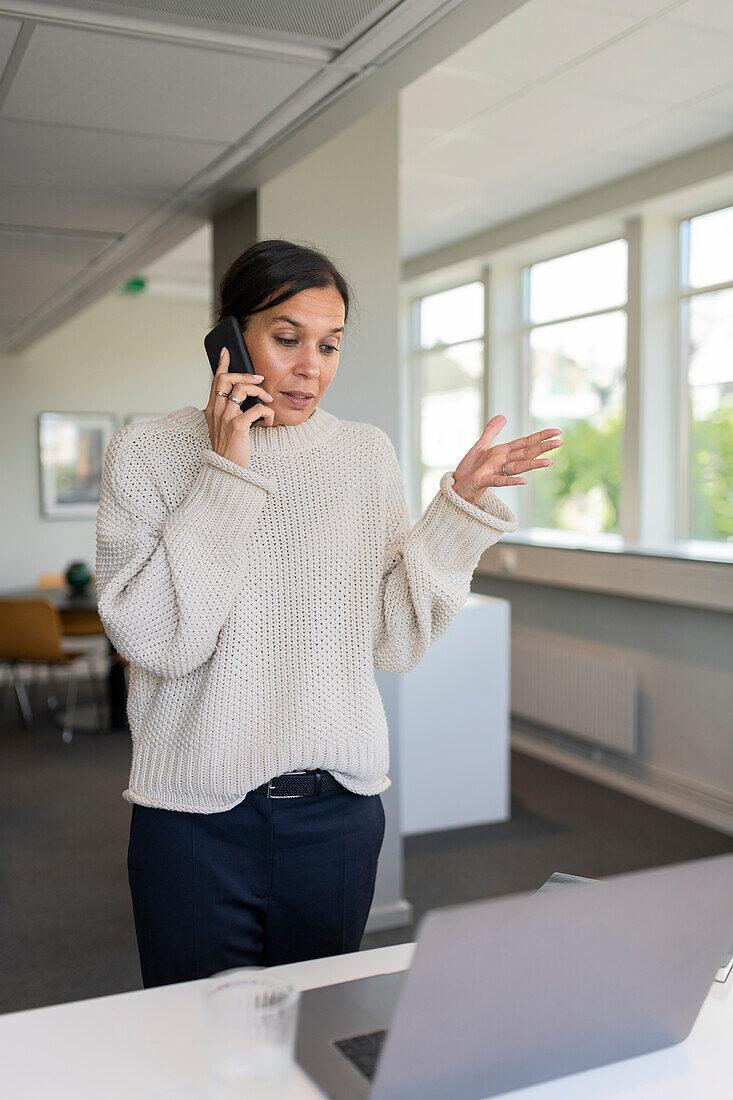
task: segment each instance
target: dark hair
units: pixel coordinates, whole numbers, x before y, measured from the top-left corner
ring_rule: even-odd
[[[351,292],[348,284],[329,257],[317,249],[299,245],[283,239],[268,239],[251,244],[229,267],[219,283],[218,321],[229,315],[236,317],[244,327],[249,316],[279,304],[307,288],[333,286],[342,296],[345,308],[345,322],[348,317]]]

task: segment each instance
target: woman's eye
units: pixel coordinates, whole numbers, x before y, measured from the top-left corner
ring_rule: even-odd
[[[297,344],[298,342],[296,338],[275,337],[276,341],[282,345],[287,347],[291,347]],[[339,350],[338,346],[328,345],[322,345],[321,350],[325,351],[328,356]]]

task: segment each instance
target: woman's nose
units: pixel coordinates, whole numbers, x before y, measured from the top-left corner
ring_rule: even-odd
[[[312,349],[304,348],[300,358],[299,365],[303,370],[307,370],[309,375],[317,375],[319,371],[318,353],[316,349]]]

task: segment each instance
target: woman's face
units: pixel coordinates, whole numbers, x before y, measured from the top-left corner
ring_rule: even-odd
[[[328,387],[337,369],[339,356],[339,345],[343,334],[345,309],[341,295],[335,287],[305,289],[278,305],[254,314],[248,318],[244,331],[244,338],[256,372],[265,376],[261,386],[273,396],[274,426],[300,424],[311,414]],[[303,405],[291,402],[286,395],[293,392],[311,396]]]

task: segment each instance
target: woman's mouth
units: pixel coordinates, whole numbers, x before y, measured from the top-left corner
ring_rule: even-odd
[[[312,395],[299,395],[296,393],[283,393],[290,403],[297,407],[306,407],[312,399]]]

